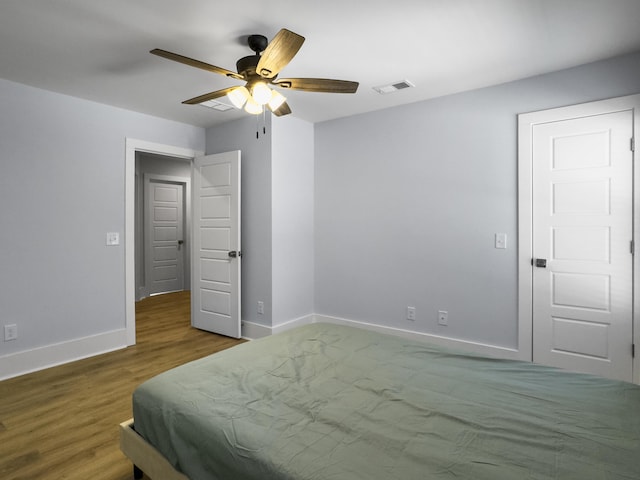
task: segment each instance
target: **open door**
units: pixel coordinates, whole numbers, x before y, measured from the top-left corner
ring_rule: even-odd
[[[193,164],[193,206],[192,237],[193,241],[192,270],[191,320],[194,327],[238,339],[241,335],[241,266],[240,217],[241,208],[240,195],[240,150],[218,154],[196,157]]]

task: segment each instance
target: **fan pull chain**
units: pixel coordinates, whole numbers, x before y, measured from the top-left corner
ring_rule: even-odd
[[[263,135],[266,135],[266,112],[263,108],[262,114],[263,124],[262,132],[263,130]],[[257,114],[256,117],[256,139],[259,139],[259,119]]]

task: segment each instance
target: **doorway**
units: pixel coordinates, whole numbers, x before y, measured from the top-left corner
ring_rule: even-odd
[[[146,154],[167,157],[184,161],[190,166],[193,159],[204,154],[202,151],[193,150],[134,139],[127,138],[125,142],[125,233],[124,237],[125,257],[125,324],[127,345],[135,345],[136,341],[135,322],[135,303],[137,294],[136,287],[136,243],[141,235],[136,230],[136,154]]]
[[[191,160],[141,152],[136,152],[135,173],[136,205],[135,209],[136,239],[135,246],[136,268],[136,301],[154,294],[190,289],[190,241],[189,234],[191,218]]]
[[[634,121],[640,106],[640,95],[519,115],[519,276],[521,345],[531,344],[530,357],[533,362],[629,381],[634,380],[634,326],[633,315],[634,293],[634,257],[633,253],[634,219]]]

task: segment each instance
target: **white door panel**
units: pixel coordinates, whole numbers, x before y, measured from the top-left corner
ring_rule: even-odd
[[[146,293],[150,295],[160,293],[184,290],[184,248],[183,243],[184,235],[184,187],[182,183],[157,179],[152,176],[145,176],[145,281]]]
[[[546,260],[546,267],[533,267],[533,361],[630,381],[632,377],[632,258],[630,243],[633,237],[633,166],[629,140],[633,135],[631,110],[533,125],[532,135],[533,167],[533,258]]]
[[[194,196],[193,207],[192,325],[197,328],[237,338],[241,336],[240,254],[240,151],[223,153],[196,158],[194,162],[193,187]],[[230,252],[236,252],[237,256],[230,256]]]

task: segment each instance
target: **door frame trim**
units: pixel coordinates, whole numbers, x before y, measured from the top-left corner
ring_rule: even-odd
[[[128,346],[135,345],[136,341],[135,326],[135,297],[136,293],[135,274],[135,162],[136,152],[141,152],[187,159],[192,162],[194,157],[204,155],[204,152],[192,149],[168,145],[130,138],[125,138],[125,219],[124,242],[125,270],[125,319],[126,341]]]
[[[518,349],[523,360],[533,361],[533,267],[531,263],[533,252],[532,223],[533,219],[532,174],[532,131],[534,125],[554,121],[566,120],[579,117],[632,110],[633,114],[633,138],[640,138],[640,94],[632,95],[533,112],[518,114]],[[638,320],[635,307],[640,299],[640,284],[639,280],[640,266],[640,253],[633,257],[633,343],[640,347],[640,320]],[[634,206],[640,204],[640,187],[640,169],[634,167],[636,156],[634,151],[633,156],[634,165],[633,182],[633,236],[636,243],[640,237],[640,223],[637,219],[637,210]],[[640,354],[633,359],[633,382],[640,385]]]

